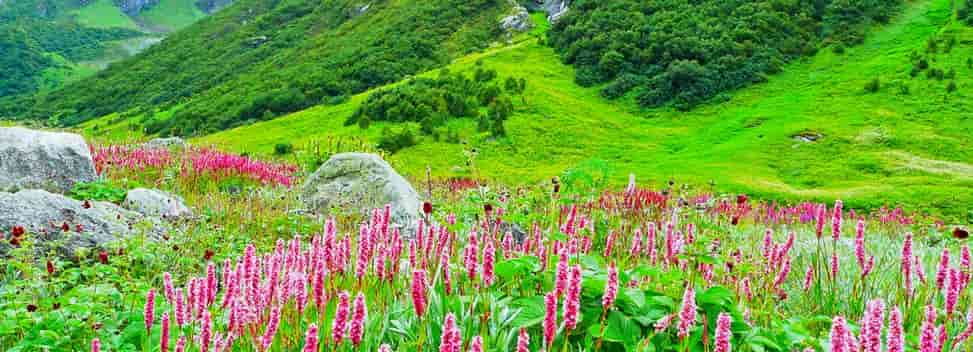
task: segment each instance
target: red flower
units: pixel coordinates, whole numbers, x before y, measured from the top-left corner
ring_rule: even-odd
[[[90,209],[92,206],[89,200],[85,200],[82,205],[84,209]]]
[[[209,261],[214,255],[214,251],[210,249],[207,249],[204,254],[204,260]]]
[[[732,219],[731,224],[734,225],[738,225],[740,220],[739,216],[734,216]]]
[[[747,202],[748,200],[748,196],[744,194],[741,194],[737,196],[737,204],[741,204],[741,205]]]
[[[14,226],[12,229],[12,236],[15,237],[20,237],[24,235],[25,234],[25,230],[23,226]]]
[[[484,208],[485,212],[489,214],[490,213],[493,211],[493,206],[490,204],[488,203],[484,205]]]
[[[79,233],[84,232],[84,228],[83,224],[79,224],[81,223],[77,224],[76,223],[75,230]]]
[[[108,252],[104,250],[103,250],[101,251],[100,251],[98,256],[99,258],[99,262],[103,264],[108,264]]]
[[[959,239],[965,239],[969,237],[969,232],[966,230],[959,227],[955,227],[953,231],[953,237]]]
[[[71,229],[68,223],[67,222],[63,222],[61,226],[61,230],[64,232],[68,232]]]
[[[429,201],[423,203],[423,212],[428,215],[429,214],[433,211],[433,207],[431,203],[431,202],[427,202]]]
[[[33,304],[28,304],[27,307],[26,306],[28,312],[35,312],[37,309],[38,308],[37,305]]]
[[[53,275],[55,271],[55,268],[53,262],[50,260],[48,260],[46,264],[46,268],[49,275]]]

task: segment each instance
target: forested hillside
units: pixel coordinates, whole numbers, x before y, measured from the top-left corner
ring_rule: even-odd
[[[207,11],[215,11],[228,2],[224,1],[161,0],[139,1],[105,0],[20,0],[16,1],[0,1],[0,47],[2,55],[0,59],[0,106],[6,106],[7,114],[22,113],[22,101],[11,100],[12,96],[54,89],[62,84],[88,76],[112,62],[129,56],[162,39],[165,33],[182,28],[205,16]]]
[[[577,68],[576,82],[584,87],[607,83],[601,91],[604,97],[614,99],[631,93],[641,106],[657,106],[671,103],[684,110],[729,90],[766,80],[766,76],[780,71],[784,63],[796,58],[812,54],[825,45],[833,45],[834,50],[842,51],[847,46],[861,44],[869,25],[886,22],[899,8],[901,0],[819,0],[813,1],[691,0],[578,0],[571,3],[571,11],[553,26],[550,35],[550,44],[557,49],[565,62]]]
[[[35,108],[23,115],[40,119],[55,117],[55,124],[72,124],[116,112],[135,112],[143,117],[143,124],[150,133],[188,135],[212,132],[300,110],[317,104],[340,101],[346,96],[448,63],[455,56],[488,46],[499,34],[498,17],[511,6],[506,0],[378,1],[367,4],[349,0],[329,0],[318,2],[291,0],[279,1],[249,0],[238,2],[215,15],[179,32],[135,58],[115,65],[89,79],[37,97],[30,105]]]

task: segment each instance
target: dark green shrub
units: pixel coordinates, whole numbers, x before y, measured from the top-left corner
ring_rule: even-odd
[[[378,144],[378,148],[385,150],[393,154],[403,149],[416,145],[417,141],[415,135],[410,128],[405,127],[396,131],[391,128],[387,127],[382,130],[382,132]]]
[[[865,91],[869,93],[873,93],[877,92],[880,88],[880,81],[878,77],[874,78],[865,85]]]
[[[294,149],[293,145],[290,143],[277,143],[274,147],[274,154],[278,156],[280,156],[287,155],[292,153]]]

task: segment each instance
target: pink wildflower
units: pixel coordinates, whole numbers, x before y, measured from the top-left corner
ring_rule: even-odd
[[[603,306],[606,310],[611,308],[615,301],[617,296],[619,285],[618,271],[613,261],[608,268],[608,275],[602,301]]]
[[[724,312],[719,315],[717,322],[715,337],[715,343],[714,352],[731,352],[731,339],[732,335],[731,328],[731,319],[730,315]]]
[[[517,347],[516,352],[529,352],[529,341],[530,339],[526,329],[521,327],[519,331],[519,334],[517,342]]]
[[[492,239],[487,239],[484,244],[482,259],[482,277],[485,287],[493,286],[492,285],[495,279],[494,271],[495,253],[495,249]]]
[[[844,317],[840,316],[833,317],[833,320],[830,335],[831,352],[853,352],[848,349],[849,344],[849,334]]]
[[[147,292],[146,301],[144,307],[144,321],[145,327],[147,331],[151,331],[152,326],[154,322],[154,313],[155,293],[155,289],[151,289]]]
[[[312,323],[308,328],[306,332],[305,338],[305,342],[303,352],[318,352],[319,348],[318,343],[319,343],[318,336],[318,328],[316,324]]]
[[[364,326],[367,315],[367,309],[365,301],[365,297],[363,293],[359,292],[354,302],[354,310],[352,316],[352,322],[349,330],[350,340],[352,341],[353,345],[357,347],[361,343],[364,333]]]
[[[469,348],[469,352],[484,352],[483,341],[482,337],[480,336],[474,336],[472,340]]]
[[[160,349],[161,352],[169,352],[169,345],[170,323],[170,317],[168,312],[164,312],[161,317]]]
[[[339,294],[339,300],[333,322],[332,327],[332,338],[334,345],[340,345],[344,338],[347,328],[350,311],[349,295],[347,291],[344,291]]]
[[[567,330],[572,330],[576,327],[580,306],[581,284],[582,277],[581,266],[579,265],[572,266],[571,276],[564,303],[564,322]]]
[[[425,312],[426,304],[426,272],[420,269],[413,272],[411,287],[413,304],[417,315],[421,320]]]
[[[697,317],[695,297],[695,291],[691,286],[686,289],[683,297],[679,315],[678,336],[681,339],[688,337],[691,329],[695,326]]]
[[[903,320],[901,310],[896,306],[890,311],[887,340],[887,352],[904,352]]]
[[[543,322],[544,337],[547,345],[551,345],[553,343],[557,328],[557,296],[555,292],[551,292],[546,294],[544,299],[545,303],[545,314]]]

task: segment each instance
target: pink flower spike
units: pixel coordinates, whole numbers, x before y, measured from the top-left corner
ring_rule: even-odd
[[[146,300],[144,308],[144,321],[145,327],[147,331],[151,331],[152,326],[154,322],[154,313],[155,293],[155,289],[149,289],[146,296]]]
[[[312,323],[308,328],[306,332],[305,338],[305,342],[303,352],[319,352],[318,343],[318,329],[317,325]]]
[[[517,352],[529,352],[529,341],[530,339],[526,329],[522,327],[519,332],[517,343]]]
[[[582,277],[581,265],[576,265],[572,268],[570,281],[567,289],[567,293],[564,302],[564,322],[566,330],[572,330],[576,327],[578,320],[577,321],[580,308],[581,283]]]
[[[426,285],[427,287],[426,278],[426,272],[420,269],[413,271],[411,287],[412,291],[412,298],[414,307],[417,317],[422,318],[425,312],[426,306]]]
[[[176,344],[174,352],[185,352],[187,341],[186,337],[181,335]]]
[[[340,345],[344,338],[347,329],[348,319],[350,312],[350,298],[347,291],[344,291],[339,294],[339,300],[333,322],[332,327],[332,340],[335,346]]]
[[[169,352],[169,345],[170,323],[170,317],[168,312],[164,312],[161,317],[161,322],[160,345],[160,352]]]
[[[840,316],[833,317],[833,320],[830,335],[831,352],[853,352],[849,350],[849,334],[844,317]]]
[[[608,268],[608,276],[603,296],[602,303],[605,310],[610,309],[613,305],[616,299],[619,287],[618,271],[614,262],[611,262]]]
[[[483,341],[482,337],[480,336],[474,336],[472,340],[469,348],[469,352],[484,352]]]
[[[557,296],[555,292],[550,292],[545,295],[545,316],[543,322],[543,326],[545,342],[549,347],[552,343],[553,344],[557,328]]]
[[[362,341],[364,333],[364,327],[367,317],[367,310],[364,293],[359,292],[354,302],[354,310],[352,316],[352,322],[349,330],[350,340],[352,341],[353,345],[357,347]]]
[[[93,352],[100,352],[101,350],[101,344],[99,339],[98,338],[94,338],[91,342],[91,347],[90,351]]]
[[[719,315],[716,328],[714,352],[731,352],[731,346],[730,344],[732,336],[731,327],[731,319],[730,315],[724,312]]]
[[[901,310],[896,306],[891,311],[889,321],[887,339],[887,352],[904,352],[903,320]]]
[[[696,310],[695,293],[694,289],[688,286],[684,293],[679,315],[678,336],[680,339],[684,339],[689,336],[691,329],[695,326],[697,314]]]

